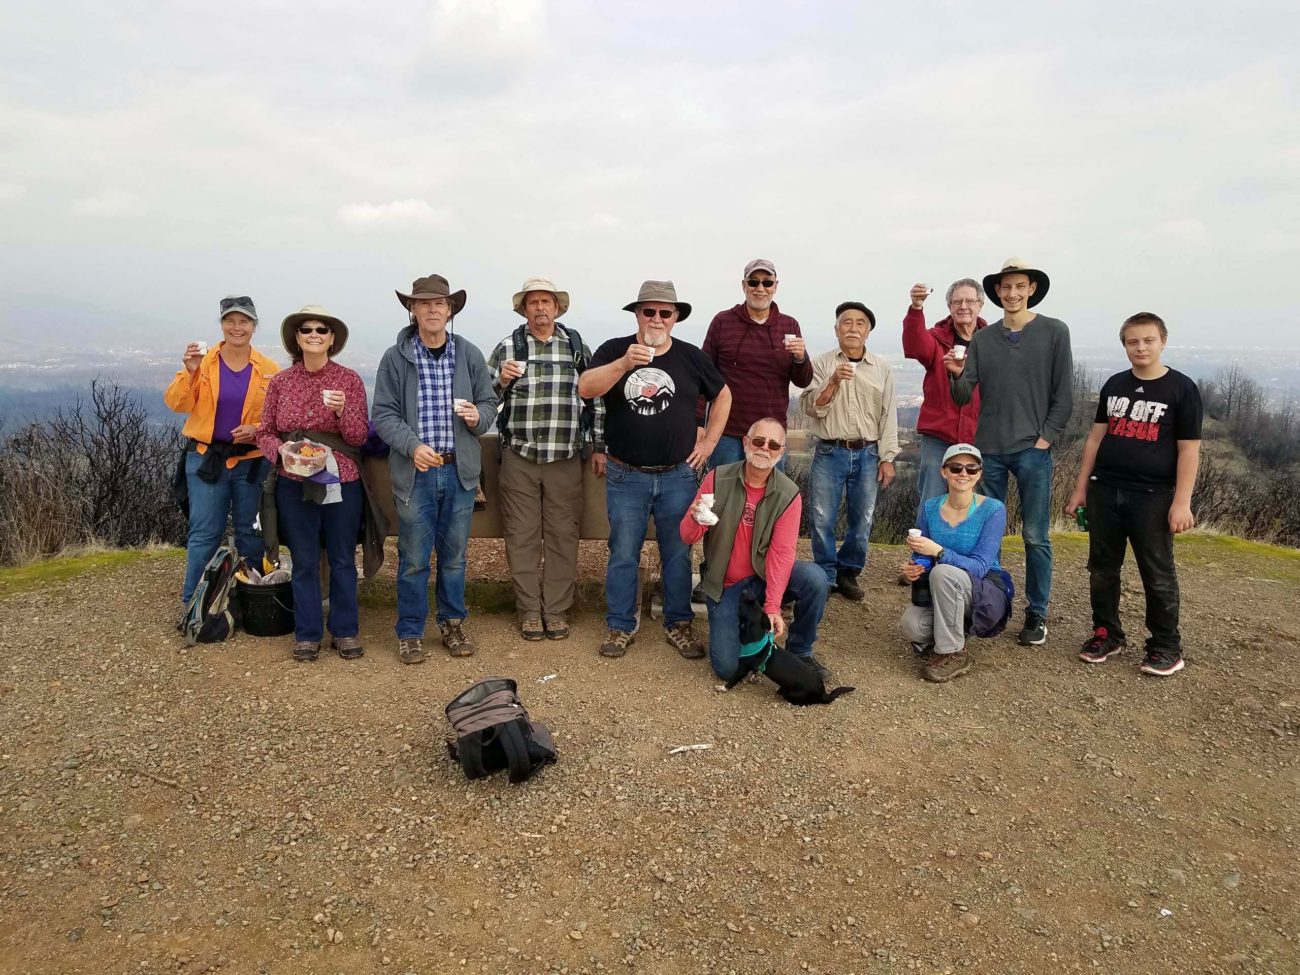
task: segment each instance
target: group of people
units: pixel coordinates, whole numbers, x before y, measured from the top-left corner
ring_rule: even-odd
[[[585,463],[604,480],[609,539],[605,657],[622,657],[640,631],[638,568],[651,517],[662,566],[664,639],[684,658],[708,658],[717,676],[730,679],[739,660],[738,611],[743,594],[754,592],[787,648],[829,678],[813,649],[829,595],[860,603],[876,498],[892,482],[899,445],[894,379],[888,361],[867,348],[877,317],[863,302],[845,301],[835,309],[835,348],[811,357],[798,322],[778,309],[776,265],[756,258],[741,272],[742,301],[714,316],[699,347],[673,335],[693,310],[669,281],[647,280],[627,306],[636,329],[591,351],[576,330],[561,323],[571,299],[548,278],[528,278],[510,303],[523,322],[485,355],[452,326],[467,297],[435,273],[396,293],[409,319],[380,363],[370,410],[360,375],[335,361],[349,338],[344,321],[313,305],[283,319],[280,337],[294,364],[282,371],[251,347],[258,316],[250,297],[221,299],[221,344],[190,343],[165,401],[187,417],[190,530],[183,600],[187,602],[230,517],[241,556],[260,562],[264,544],[252,527],[262,497],[274,498],[271,541],[282,533],[292,556],[296,660],[316,660],[328,625],[333,648],[344,658],[360,657],[355,548],[361,541],[367,573],[380,564],[385,527],[361,457],[386,451],[398,520],[397,649],[403,664],[423,661],[431,557],[436,550],[435,618],[444,648],[455,657],[475,652],[464,628],[466,551],[481,466],[480,437],[496,426],[501,452],[499,499],[520,635],[530,641],[566,639],[575,586]],[[945,682],[970,670],[969,636],[989,636],[1007,625],[1014,589],[999,560],[1010,477],[1018,484],[1026,556],[1023,646],[1045,644],[1052,571],[1050,538],[1052,455],[1073,409],[1070,337],[1065,323],[1032,311],[1049,290],[1047,274],[1014,257],[982,281],[960,278],[945,293],[948,315],[927,328],[928,285],[914,285],[903,324],[903,350],[926,369],[920,417],[920,504],[901,576],[913,585],[913,603],[901,623],[929,681]],[[1172,535],[1189,527],[1202,415],[1195,384],[1159,361],[1168,333],[1160,318],[1144,312],[1125,321],[1120,336],[1133,367],[1106,383],[1069,511],[1086,503],[1091,524],[1090,574],[1095,632],[1079,655],[1098,664],[1126,647],[1118,613],[1119,569],[1131,542],[1147,594],[1146,673],[1171,674],[1182,667]],[[814,445],[807,490],[813,559],[795,558],[804,499],[784,470],[791,384]],[[306,479],[283,467],[284,450],[305,438],[328,447],[328,476]],[[703,542],[697,591],[709,614],[708,647],[694,631],[692,544]],[[322,618],[320,551],[329,564],[329,620]],[[986,297],[1004,311],[991,325],[981,315]],[[794,603],[788,635],[781,609]]]

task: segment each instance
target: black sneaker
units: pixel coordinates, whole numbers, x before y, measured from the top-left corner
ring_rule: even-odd
[[[814,655],[810,654],[800,658],[805,664],[810,666],[817,672],[824,683],[829,682],[831,678],[831,671],[820,661]]]
[[[1139,669],[1144,673],[1157,676],[1170,676],[1183,669],[1185,664],[1180,652],[1161,649],[1149,649]]]
[[[837,592],[849,601],[858,602],[863,601],[865,594],[858,582],[857,574],[843,571],[839,571],[837,575],[835,588]]]
[[[1026,610],[1024,626],[1018,635],[1018,643],[1023,646],[1039,646],[1046,642],[1048,631],[1045,618],[1032,611]]]
[[[1093,635],[1082,647],[1078,655],[1079,659],[1090,664],[1098,664],[1103,663],[1112,656],[1122,652],[1126,647],[1125,641],[1121,638],[1111,636],[1105,627],[1096,627]]]

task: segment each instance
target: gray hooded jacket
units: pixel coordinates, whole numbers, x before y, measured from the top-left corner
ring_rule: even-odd
[[[414,481],[413,453],[422,443],[418,430],[419,402],[419,375],[411,343],[417,327],[409,324],[398,333],[395,344],[385,352],[377,371],[371,418],[380,436],[390,447],[390,472],[395,499],[403,504],[409,501]],[[449,340],[455,342],[456,360],[452,395],[474,402],[480,417],[478,427],[471,429],[458,419],[454,424],[457,475],[461,486],[467,490],[477,488],[481,469],[480,437],[492,429],[497,414],[497,400],[483,355],[475,345],[460,335],[450,334]]]

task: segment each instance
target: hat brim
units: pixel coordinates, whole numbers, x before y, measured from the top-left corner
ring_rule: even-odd
[[[557,304],[557,309],[556,319],[564,315],[570,307],[570,297],[568,292],[541,288],[534,288],[527,291],[515,292],[512,301],[513,310],[520,315],[526,317],[522,307],[527,294],[534,292],[550,293],[555,297]]]
[[[680,302],[670,302],[676,305],[678,312],[677,322],[685,321],[690,315],[692,308],[690,303]],[[640,300],[637,300],[623,307],[623,311],[636,312],[640,304],[646,303]]]
[[[395,291],[396,296],[403,307],[410,311],[411,302],[415,300],[444,298],[450,300],[453,315],[459,314],[466,304],[467,297],[465,289],[461,289],[450,294],[417,293],[405,294],[399,291]]]
[[[330,325],[335,337],[330,353],[330,357],[336,357],[341,353],[347,342],[349,331],[345,322],[338,318],[327,314],[297,312],[288,316],[282,321],[281,330],[282,345],[292,358],[301,354],[296,341],[296,329],[304,321],[318,321]]]
[[[1039,269],[1008,269],[987,275],[983,279],[983,288],[988,299],[998,307],[1003,307],[996,291],[997,285],[1005,274],[1020,273],[1027,275],[1037,286],[1033,295],[1029,298],[1028,307],[1032,308],[1041,302],[1048,292],[1050,285],[1050,281],[1047,275]]]

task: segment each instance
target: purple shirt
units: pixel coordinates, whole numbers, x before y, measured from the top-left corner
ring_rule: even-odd
[[[252,373],[251,362],[238,372],[231,369],[222,357],[218,356],[220,371],[218,385],[218,397],[213,426],[213,440],[232,441],[233,430],[242,423],[242,416]]]

